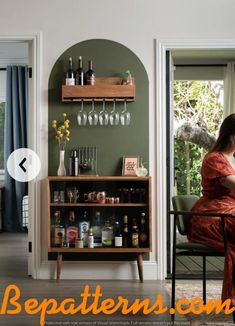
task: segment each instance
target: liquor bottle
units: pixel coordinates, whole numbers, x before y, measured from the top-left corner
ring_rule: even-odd
[[[71,152],[71,156],[69,158],[69,175],[72,176],[78,176],[79,174],[79,159],[78,154],[76,150],[72,150]]]
[[[89,67],[87,72],[86,73],[86,84],[89,85],[95,85],[95,73],[93,69],[92,60],[89,60]]]
[[[139,247],[139,232],[137,227],[137,223],[136,219],[133,219],[132,230],[131,235],[132,247],[137,248]]]
[[[84,247],[87,247],[88,245],[88,231],[90,226],[90,222],[89,222],[87,217],[87,213],[85,210],[84,213],[82,217],[80,222],[79,223],[79,238],[82,239],[83,239]]]
[[[122,234],[119,223],[118,221],[115,221],[114,232],[114,247],[120,248],[121,246],[122,248],[122,244],[123,240],[122,242],[123,239]]]
[[[146,217],[144,212],[142,213],[141,214],[140,230],[139,235],[139,243],[140,247],[147,247],[148,233],[147,234],[146,221]]]
[[[94,248],[94,238],[93,229],[91,228],[89,228],[88,241],[88,248]]]
[[[55,221],[54,222],[54,231],[52,235],[52,241],[56,247],[61,247],[65,238],[65,228],[62,226],[60,216],[60,211],[55,211],[54,216]]]
[[[69,246],[75,246],[75,242],[78,237],[78,229],[76,225],[75,224],[75,215],[74,211],[70,211],[68,221],[69,219],[68,227],[66,229],[66,234],[67,240],[69,244]]]
[[[98,210],[95,214],[95,218],[93,227],[94,241],[94,247],[102,247],[102,236],[101,219],[100,213]]]
[[[78,65],[78,69],[76,70],[75,79],[75,84],[78,85],[84,85],[84,72],[82,64],[82,56],[79,56]]]
[[[129,247],[129,237],[128,222],[128,217],[129,216],[125,215],[123,221],[123,247],[125,247],[125,248]]]
[[[69,60],[69,67],[67,71],[66,70],[65,84],[71,86],[75,85],[75,79],[74,75],[73,66],[72,57],[70,57]]]
[[[112,247],[113,239],[113,227],[111,225],[109,220],[108,219],[105,223],[105,224],[102,229],[102,246],[105,247]]]

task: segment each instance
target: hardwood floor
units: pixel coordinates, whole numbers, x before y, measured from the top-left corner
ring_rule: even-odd
[[[138,281],[100,281],[96,280],[92,281],[80,280],[61,280],[58,284],[53,280],[34,280],[27,276],[27,234],[18,234],[0,233],[0,308],[5,289],[10,284],[15,284],[21,289],[21,298],[18,302],[22,303],[29,298],[34,297],[41,301],[46,298],[55,298],[60,302],[66,298],[71,297],[80,300],[80,293],[82,293],[85,285],[89,285],[93,292],[97,284],[101,285],[103,295],[102,299],[110,297],[116,299],[120,295],[126,298],[131,302],[138,298],[142,299],[150,297],[153,304],[158,293],[162,295],[164,305],[170,306],[170,298],[164,287],[165,281],[146,281],[142,284]],[[114,322],[119,325],[135,325],[143,325],[149,322],[149,325],[160,325],[164,322],[171,322],[171,316],[167,313],[160,315],[151,314],[146,316],[141,313],[133,316],[129,315],[122,315],[120,311],[112,315],[83,315],[77,314],[73,316],[67,316],[62,314],[47,316],[45,325],[75,325],[79,326],[86,325],[90,326],[97,325],[115,325]],[[20,315],[6,316],[0,315],[0,326],[34,326],[39,325],[39,315],[31,316],[21,311]],[[190,325],[184,316],[176,315],[176,325]]]

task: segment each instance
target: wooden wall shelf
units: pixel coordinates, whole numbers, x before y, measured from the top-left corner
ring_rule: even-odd
[[[105,101],[113,101],[114,99],[117,101],[123,101],[125,100],[129,102],[135,100],[135,88],[134,79],[132,85],[122,85],[123,78],[119,77],[97,77],[95,86],[88,85],[80,86],[79,85],[73,86],[62,85],[62,102],[66,102],[87,101],[103,101],[105,98]]]

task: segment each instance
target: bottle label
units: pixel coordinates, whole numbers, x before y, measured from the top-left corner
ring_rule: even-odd
[[[115,236],[115,247],[122,247],[122,236]]]
[[[74,86],[75,84],[75,79],[73,78],[66,78],[65,80],[65,84],[68,86]]]
[[[102,241],[101,236],[94,236],[94,247],[102,247]]]
[[[78,229],[77,227],[69,226],[67,229],[67,237],[69,244],[74,245],[75,245],[75,242],[78,237]]]
[[[95,85],[95,76],[93,75],[91,76],[87,76],[87,85]]]
[[[64,241],[65,233],[65,229],[60,227],[56,227],[54,230],[54,244],[57,245],[62,245],[63,239]]]
[[[139,240],[138,233],[133,233],[132,236],[132,246],[134,247],[138,247],[139,245]]]
[[[102,231],[102,245],[105,246],[110,246],[108,247],[112,246],[112,239],[113,235],[112,232],[108,231]]]

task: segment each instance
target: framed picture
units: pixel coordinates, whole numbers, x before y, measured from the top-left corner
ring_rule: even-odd
[[[136,169],[139,165],[139,156],[133,156],[128,157],[124,156],[123,158],[122,175],[125,176],[132,175],[136,175]]]

